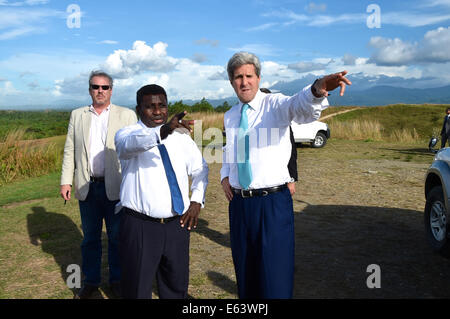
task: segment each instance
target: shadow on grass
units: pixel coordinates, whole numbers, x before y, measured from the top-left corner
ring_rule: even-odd
[[[228,293],[230,294],[237,295],[237,289],[236,282],[232,280],[226,276],[220,273],[213,271],[208,271],[207,275],[208,275],[209,279],[214,283],[214,285],[222,289]]]
[[[450,265],[448,260],[432,252],[426,239],[422,212],[414,210],[374,207],[354,206],[310,205],[295,215],[295,228],[296,236],[294,298],[450,298]],[[367,280],[372,273],[367,271],[368,266],[373,264],[379,265],[381,269],[381,289],[371,289],[367,288]]]
[[[229,233],[225,234],[222,234],[222,233],[212,229],[208,228],[209,222],[205,220],[200,218],[198,221],[197,232],[208,238],[213,241],[225,247],[230,248],[230,237]]]
[[[380,149],[385,150],[397,152],[402,154],[411,155],[427,155],[431,157],[431,158],[435,156],[435,153],[431,152],[428,148],[420,148],[402,149],[382,148]]]
[[[77,226],[69,217],[63,214],[53,212],[49,212],[43,207],[32,207],[33,212],[27,215],[27,222],[28,232],[31,244],[41,247],[43,252],[47,253],[53,256],[55,261],[59,266],[62,278],[66,284],[68,276],[72,273],[67,273],[67,267],[72,264],[81,265],[81,259],[80,244],[82,240],[82,235]],[[70,290],[75,294],[75,289]]]

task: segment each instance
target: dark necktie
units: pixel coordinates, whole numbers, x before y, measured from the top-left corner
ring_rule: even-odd
[[[184,205],[182,195],[177,181],[176,176],[174,171],[165,145],[159,143],[158,147],[165,170],[166,175],[168,182],[171,194],[172,204],[173,209],[177,214],[182,215],[184,210]]]

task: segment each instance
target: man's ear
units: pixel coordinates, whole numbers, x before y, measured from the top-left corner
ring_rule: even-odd
[[[138,104],[135,109],[136,109],[136,113],[139,120],[141,118],[140,113],[140,109]]]

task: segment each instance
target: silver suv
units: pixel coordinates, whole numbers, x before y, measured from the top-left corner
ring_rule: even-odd
[[[450,148],[444,148],[436,153],[434,161],[428,169],[426,174],[425,183],[425,191],[426,203],[424,213],[426,235],[433,250],[450,259],[450,224],[449,212],[450,178]]]

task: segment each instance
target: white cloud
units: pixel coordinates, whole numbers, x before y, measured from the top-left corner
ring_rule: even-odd
[[[1,96],[16,95],[20,93],[21,92],[16,89],[11,81],[4,81],[3,83],[3,87],[0,87],[0,94]]]
[[[0,6],[7,6],[16,7],[28,5],[29,6],[39,5],[44,4],[46,4],[50,1],[48,0],[30,0],[15,2],[10,2],[6,0],[0,0]]]
[[[258,26],[245,29],[245,31],[249,32],[262,31],[272,28],[280,24],[278,23],[267,23]]]
[[[327,62],[329,63],[306,62],[300,62],[288,65],[288,68],[292,69],[298,72],[299,73],[304,73],[313,71],[324,70],[328,66],[331,61]]]
[[[202,63],[207,61],[208,60],[207,56],[201,53],[194,53],[194,54],[191,58],[191,60],[198,63]]]
[[[381,65],[408,65],[416,63],[442,63],[450,61],[450,27],[445,28],[441,27],[434,30],[428,31],[420,42],[411,42],[403,41],[398,38],[392,39],[380,37],[374,37],[369,41],[369,45],[374,51],[369,61]]]
[[[207,45],[212,47],[216,47],[219,46],[220,42],[219,40],[213,40],[205,38],[201,38],[201,39],[194,41],[194,44],[199,45]]]
[[[98,42],[98,44],[102,44],[115,45],[119,43],[118,41],[112,40],[105,40]]]
[[[167,55],[166,49],[168,45],[162,42],[158,42],[152,47],[148,45],[143,41],[135,41],[131,50],[117,50],[107,58],[105,63],[101,67],[115,78],[126,78],[145,72],[153,71],[154,72],[168,72],[173,70],[176,66],[177,60]]]
[[[278,24],[285,26],[289,26],[297,24],[309,26],[324,27],[340,24],[357,24],[366,25],[367,18],[371,13],[351,13],[335,15],[315,14],[306,15],[296,13],[290,10],[278,10],[263,14],[262,16],[268,18],[276,18],[281,19],[281,22],[267,22],[266,24],[248,29],[254,31],[265,30],[265,26],[269,26]],[[412,27],[418,27],[443,23],[450,20],[450,14],[440,11],[434,13],[416,12],[397,11],[391,12],[386,12],[382,11],[382,24]],[[443,4],[449,2],[441,0],[440,3]]]
[[[350,54],[346,54],[342,57],[342,61],[344,65],[355,65],[356,63],[357,58],[354,56]]]
[[[17,9],[5,8],[7,9],[0,9],[0,40],[7,40],[22,36],[44,32],[46,29],[46,24],[50,18],[61,18],[65,16],[65,13],[57,10],[41,9],[27,9],[23,8]]]

